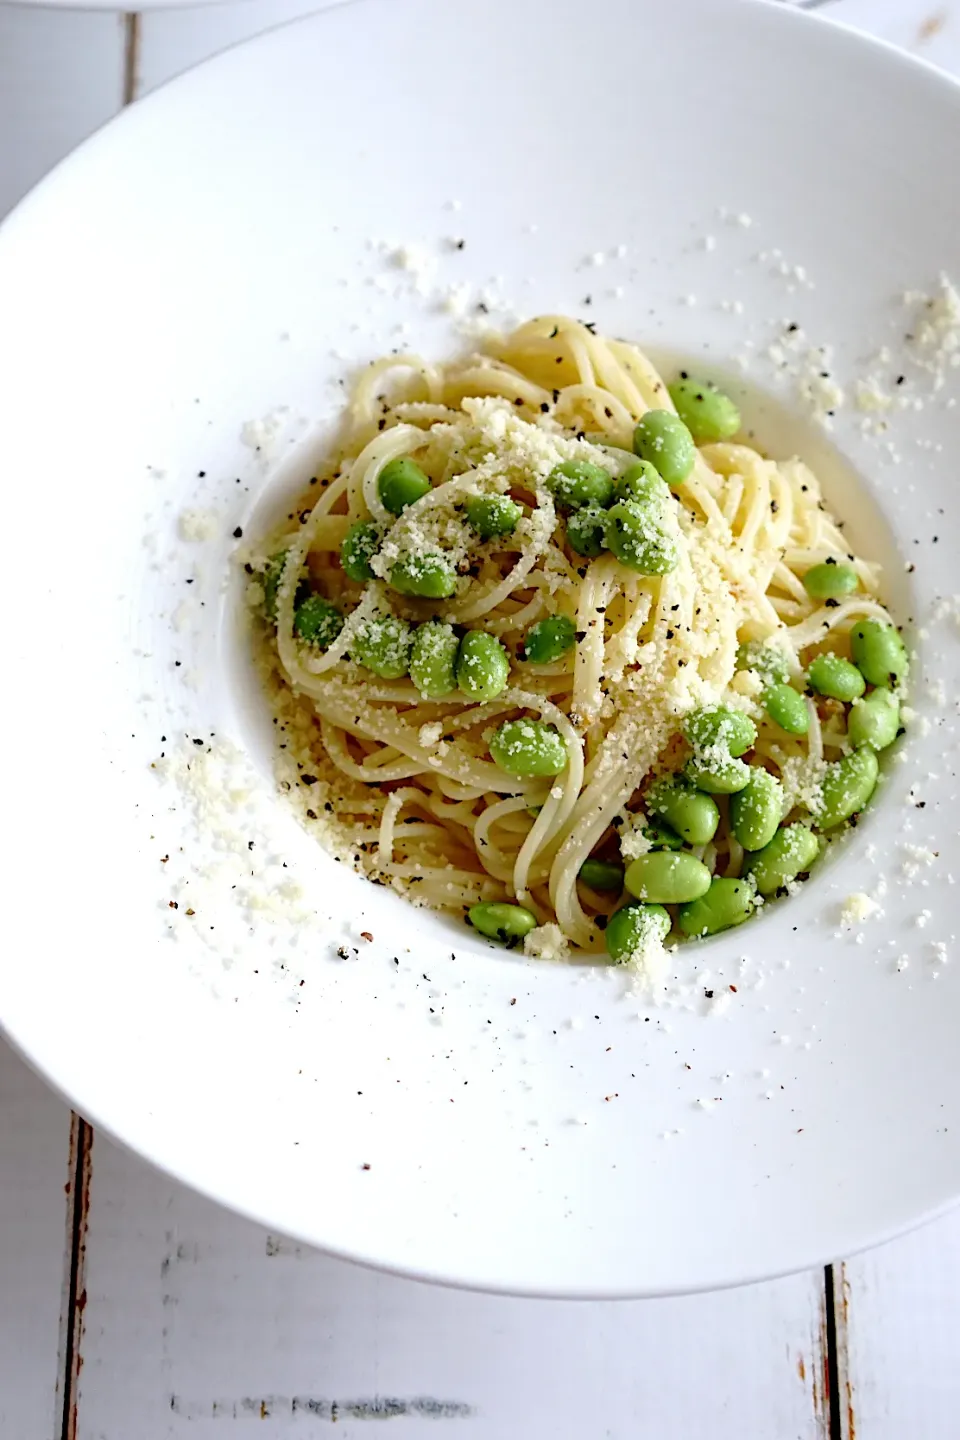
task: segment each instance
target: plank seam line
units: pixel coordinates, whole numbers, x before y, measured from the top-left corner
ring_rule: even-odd
[[[122,17],[123,31],[123,50],[122,105],[127,106],[135,101],[138,94],[140,79],[141,31],[141,15],[137,12],[124,12]]]
[[[71,1118],[71,1155],[73,1162],[70,1178],[70,1203],[68,1213],[69,1265],[66,1282],[61,1334],[61,1375],[62,1407],[59,1419],[58,1440],[76,1440],[78,1379],[81,1363],[80,1349],[85,1303],[85,1258],[92,1166],[93,1130],[75,1111]]]
[[[826,1324],[827,1368],[829,1412],[829,1430],[830,1440],[846,1440],[843,1423],[840,1390],[840,1372],[838,1343],[835,1275],[833,1265],[826,1265],[824,1273]]]

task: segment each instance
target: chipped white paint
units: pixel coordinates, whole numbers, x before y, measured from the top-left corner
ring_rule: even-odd
[[[819,1272],[749,1289],[675,1300],[595,1304],[511,1300],[421,1285],[352,1267],[268,1234],[159,1177],[99,1135],[94,1144],[77,1440],[123,1440],[134,1434],[182,1440],[224,1440],[246,1420],[262,1417],[264,1438],[318,1434],[318,1422],[336,1422],[345,1440],[369,1435],[369,1418],[394,1416],[399,1436],[424,1437],[461,1426],[476,1440],[575,1440],[606,1436],[622,1440],[729,1440],[765,1435],[819,1440],[825,1433],[818,1416],[822,1351],[822,1292]]]
[[[345,1438],[369,1434],[368,1419],[393,1418],[396,1435],[416,1437],[458,1427],[478,1437],[635,1437],[641,1439],[826,1436],[820,1276],[807,1276],[730,1294],[641,1304],[571,1305],[508,1301],[428,1288],[354,1269],[272,1237],[183,1191],[99,1138],[95,1142],[76,1440],[238,1437],[255,1417],[265,1437],[311,1436],[335,1420]],[[960,1215],[837,1269],[839,1411],[845,1440],[898,1440],[906,1434],[953,1440],[960,1411]],[[69,1145],[69,1112],[0,1044],[0,1440],[60,1440],[58,1376]],[[125,89],[123,30],[117,15],[36,10],[0,3],[0,216],[62,155],[117,109]],[[316,8],[322,0],[237,0],[231,4],[143,16],[136,71],[141,94],[225,45]],[[831,13],[960,74],[960,4],[955,0],[833,0]]]
[[[841,1408],[844,1440],[898,1440],[911,1435],[928,1440],[956,1440],[960,1410],[960,1367],[956,1364],[960,1338],[960,1210],[944,1219],[838,1267],[837,1304],[841,1332],[846,1331],[845,1373],[841,1375]]]

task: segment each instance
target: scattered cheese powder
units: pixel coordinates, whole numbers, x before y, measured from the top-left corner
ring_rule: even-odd
[[[219,520],[216,512],[210,509],[184,509],[178,518],[178,534],[183,541],[190,543],[206,542],[215,538],[219,532]]]
[[[881,908],[878,903],[862,892],[854,892],[846,897],[840,913],[840,922],[843,926],[851,928],[858,926],[876,914]]]

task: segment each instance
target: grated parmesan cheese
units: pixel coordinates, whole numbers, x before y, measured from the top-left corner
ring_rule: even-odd
[[[841,925],[851,928],[858,926],[881,910],[879,904],[863,892],[854,892],[846,897],[841,910],[840,917]]]
[[[189,543],[205,542],[216,538],[219,530],[219,520],[216,512],[211,509],[185,509],[180,514],[178,521],[178,533],[181,539]]]
[[[546,960],[562,961],[568,959],[570,955],[569,943],[557,924],[551,922],[531,930],[524,939],[524,951],[527,955]]]

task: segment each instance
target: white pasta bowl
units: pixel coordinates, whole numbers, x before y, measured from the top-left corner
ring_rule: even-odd
[[[269,34],[198,69],[128,111],[44,182],[0,231],[0,382],[6,464],[5,941],[0,959],[0,1018],[11,1040],[85,1113],[154,1163],[230,1207],[335,1253],[418,1276],[521,1294],[627,1296],[709,1288],[796,1269],[877,1241],[949,1205],[960,1192],[960,971],[948,963],[954,950],[960,640],[954,610],[960,372],[949,363],[960,319],[903,297],[960,268],[954,164],[960,140],[960,91],[942,75],[842,29],[769,4],[579,2],[491,1],[479,11],[432,0],[368,0]],[[748,418],[774,453],[805,455],[861,552],[885,564],[885,596],[916,650],[913,721],[869,814],[801,892],[744,927],[678,953],[671,1003],[653,1008],[605,967],[538,963],[504,952],[334,864],[298,826],[273,787],[269,731],[239,627],[234,531],[252,532],[310,472],[304,446],[323,445],[355,366],[402,344],[439,358],[464,344],[444,307],[497,316],[507,300],[518,313],[566,312],[746,384]],[[828,396],[827,383],[845,391],[829,434],[805,412],[800,391]]]

